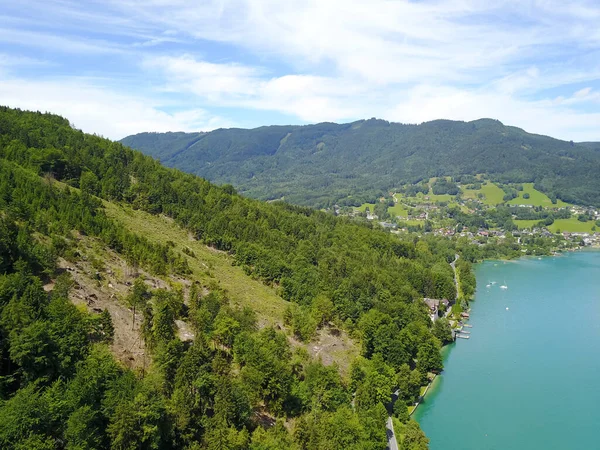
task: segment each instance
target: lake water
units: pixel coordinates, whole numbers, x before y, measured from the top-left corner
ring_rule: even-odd
[[[471,339],[458,341],[447,348],[445,355],[445,370],[437,380],[414,416],[430,439],[430,450],[535,449],[600,449],[600,252],[582,251],[562,256],[504,262],[486,262],[479,265],[476,272],[478,287],[471,313]],[[505,291],[499,287],[504,283],[509,287]],[[485,287],[491,280],[497,284]]]

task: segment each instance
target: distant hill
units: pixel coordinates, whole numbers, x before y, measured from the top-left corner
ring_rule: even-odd
[[[586,147],[597,151],[600,152],[600,142],[582,142],[580,143],[577,144]]]
[[[124,138],[121,143],[160,159],[163,164],[190,172],[217,183],[231,184],[241,192],[252,197],[266,200],[283,198],[292,203],[321,207],[333,204],[358,204],[407,182],[414,182],[434,176],[486,173],[496,180],[507,182],[535,182],[538,189],[572,203],[600,205],[600,187],[597,182],[597,175],[600,171],[600,143],[574,143],[528,133],[521,129],[504,125],[497,120],[483,119],[470,122],[438,120],[417,125],[409,125],[372,119],[346,124],[323,123],[304,126],[269,126],[252,129],[220,129],[207,133],[142,133]]]

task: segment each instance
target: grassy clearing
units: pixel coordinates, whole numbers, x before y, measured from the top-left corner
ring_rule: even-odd
[[[425,221],[424,220],[410,219],[411,220],[406,220],[398,221],[399,225],[400,223],[408,225],[415,226],[423,225]]]
[[[456,201],[452,201],[448,202],[448,207],[452,208],[454,207],[458,208],[462,211],[464,212],[468,212],[469,210],[469,209],[466,205],[457,203]]]
[[[226,289],[232,302],[241,306],[249,306],[256,312],[260,323],[267,325],[283,324],[283,313],[288,303],[276,294],[275,288],[267,286],[261,282],[248,277],[240,267],[232,266],[232,257],[223,252],[219,252],[208,247],[197,241],[191,239],[188,233],[168,218],[160,216],[156,216],[124,206],[104,202],[107,215],[123,223],[127,228],[143,235],[149,239],[164,242],[169,240],[175,243],[175,249],[181,252],[186,247],[194,252],[195,257],[187,257],[189,265],[193,273],[192,278],[205,283],[216,280],[222,288]]]
[[[392,207],[388,207],[388,212],[392,217],[396,216],[407,217],[408,215],[408,211],[407,207],[403,204],[399,202]]]
[[[553,233],[559,230],[563,232],[593,232],[592,228],[594,227],[595,221],[583,222],[578,221],[576,217],[573,217],[568,219],[559,219],[547,228]],[[518,227],[520,229],[532,228],[539,220],[514,220],[514,222]]]
[[[408,200],[416,201],[419,203],[425,203],[448,202],[453,201],[457,196],[447,194],[439,195],[434,195],[430,189],[429,194],[424,194],[420,192],[415,195],[417,196],[409,197],[404,197]],[[394,194],[400,198],[399,194]]]
[[[371,213],[374,211],[375,204],[373,203],[365,203],[363,204],[357,208],[360,212],[365,212],[366,208],[368,207]]]
[[[328,328],[323,328],[318,331],[314,340],[310,343],[304,344],[294,340],[295,344],[305,348],[309,355],[315,359],[320,359],[324,365],[328,365],[337,364],[340,372],[344,377],[350,377],[351,362],[361,355],[361,348],[355,341],[351,339],[345,331],[341,331],[339,335]]]
[[[503,202],[504,191],[494,183],[488,182],[487,184],[483,185],[481,191],[485,197],[484,203],[491,205],[495,205]]]
[[[461,188],[463,193],[463,198],[468,199],[476,199],[479,193],[483,194],[485,196],[482,200],[484,204],[491,205],[495,205],[503,203],[504,191],[499,187],[495,184],[491,182],[487,182],[486,184],[482,185],[482,188],[477,190],[470,190],[463,187]]]
[[[232,303],[241,306],[247,306],[255,310],[260,326],[283,326],[283,317],[285,309],[289,303],[276,294],[276,289],[246,275],[240,266],[232,266],[233,258],[224,252],[218,251],[206,246],[190,237],[187,231],[178,226],[172,219],[162,216],[156,216],[124,206],[104,202],[107,215],[121,222],[128,228],[150,239],[163,242],[170,240],[175,244],[175,249],[183,254],[183,249],[187,248],[194,252],[195,257],[186,256],[193,274],[190,278],[205,283],[216,280],[222,288],[226,290]],[[321,329],[312,343],[302,344],[315,358],[321,358],[325,365],[336,363],[342,376],[348,376],[351,362],[360,354],[360,344],[349,338],[346,332],[342,331],[339,336],[331,334]]]
[[[592,232],[592,229],[595,225],[595,221],[581,222],[575,217],[572,217],[568,219],[559,219],[555,221],[552,225],[547,228],[551,231],[555,233],[558,229],[562,232]]]
[[[427,195],[429,197],[429,201],[434,203],[437,202],[449,202],[453,200],[454,200],[455,196],[454,195],[446,194],[439,195],[433,194],[431,190],[430,191]]]
[[[477,197],[477,193],[481,192],[481,190],[467,189],[463,186],[461,186],[462,195],[463,199],[476,199]]]
[[[519,197],[518,197],[507,202],[507,204],[516,205],[527,205],[540,206],[550,208],[559,208],[568,206],[570,205],[559,199],[556,204],[552,204],[550,198],[543,193],[535,189],[533,183],[524,183],[523,186],[523,191],[519,192]],[[522,198],[525,193],[529,194],[530,198],[528,199]]]
[[[541,220],[514,220],[515,226],[516,224],[519,229],[530,229],[534,227],[536,223],[537,223]]]

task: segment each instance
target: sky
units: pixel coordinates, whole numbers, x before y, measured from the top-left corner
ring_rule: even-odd
[[[600,0],[563,1],[555,0],[363,0],[21,0],[0,2],[0,104],[27,109],[53,112],[67,117],[76,128],[114,139],[145,131],[206,131],[223,127],[254,127],[273,124],[303,124],[327,121],[345,122],[374,117],[401,123],[417,123],[437,119],[472,120],[487,117],[537,133],[575,141],[600,141]]]

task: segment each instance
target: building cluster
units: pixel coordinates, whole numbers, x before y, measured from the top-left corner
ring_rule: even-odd
[[[407,221],[414,224],[414,220],[424,224],[428,220],[432,220],[433,215],[443,210],[444,204],[430,203],[431,197],[427,195],[417,199],[409,199],[407,204],[410,213],[399,216],[391,220],[383,220],[371,211],[367,210],[366,213],[361,213],[357,210],[351,210],[347,215],[354,216],[361,215],[368,220],[377,221],[382,228],[387,229],[394,233],[400,233],[409,231],[406,227],[398,227],[397,223],[401,224]],[[502,240],[506,238],[507,231],[500,229],[489,229],[481,228],[476,231],[472,229],[465,228],[461,230],[451,226],[444,226],[423,232],[446,237],[467,237],[473,244],[484,245],[491,238]],[[561,233],[565,240],[577,246],[600,246],[600,225],[597,233],[594,227],[589,233],[581,232]],[[574,217],[585,215],[587,220],[600,221],[600,210],[596,208],[576,205],[571,205],[567,208]],[[510,233],[521,242],[521,237],[543,237],[550,238],[557,236],[545,227],[537,227],[532,229],[514,231]],[[463,211],[470,214],[474,214],[489,207],[477,198],[466,201],[457,200]],[[335,211],[337,215],[342,212],[339,206],[335,205]],[[391,193],[394,203],[398,203],[399,199]],[[531,205],[513,205],[521,207],[534,207]],[[385,197],[378,200],[384,203]]]
[[[593,246],[600,247],[600,232],[591,233],[579,232],[563,232],[562,234],[565,239],[572,241],[576,241],[583,242],[584,246]]]

